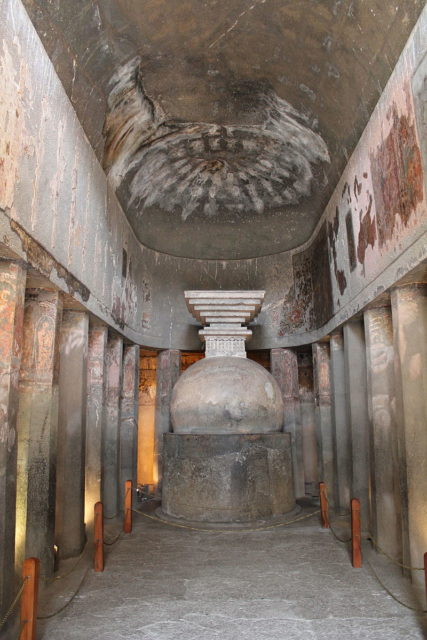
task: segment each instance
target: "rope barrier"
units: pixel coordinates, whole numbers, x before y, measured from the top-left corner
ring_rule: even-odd
[[[381,586],[387,593],[391,598],[404,607],[408,609],[421,614],[427,614],[427,609],[423,609],[409,605],[401,600],[391,592],[389,588],[385,585],[372,565],[368,558],[366,561],[371,570],[373,575]]]
[[[401,568],[413,571],[424,571],[424,567],[414,567],[407,565],[401,563],[388,554],[384,549],[382,549],[375,539],[371,535],[367,537],[367,541],[371,541],[378,550],[393,563],[397,566],[401,567]]]
[[[63,605],[56,611],[47,615],[37,616],[37,620],[46,620],[54,617],[66,609],[71,603],[75,598],[79,592],[88,574],[90,566],[88,567],[84,573],[82,578],[76,590],[68,601]]]
[[[23,581],[21,586],[12,603],[3,617],[0,622],[0,631],[2,630],[7,621],[14,610],[23,592],[26,582],[29,578],[25,578]]]
[[[345,538],[345,539],[338,536],[338,535],[334,530],[331,523],[329,523],[329,527],[333,535],[337,540],[338,541],[344,544],[350,543],[352,541],[352,537]]]
[[[187,525],[166,521],[154,516],[145,513],[139,510],[133,509],[134,512],[147,518],[160,523],[178,528],[182,528],[196,531],[214,533],[247,533],[265,530],[289,525],[306,519],[320,513],[320,510],[318,510],[287,522],[274,524],[268,526],[249,529],[232,530],[228,529],[209,529],[194,527]]]
[[[338,535],[335,531],[333,527],[331,522],[329,520],[329,527],[333,535],[337,540],[338,541],[344,544],[351,542],[352,538],[352,536],[349,537],[344,539],[339,536]],[[327,489],[325,485],[325,500],[329,511],[329,503],[327,495]]]
[[[145,503],[143,504],[150,502],[160,502],[160,498],[145,496],[144,495],[140,498],[138,498],[138,502]]]
[[[122,538],[122,533],[120,532],[113,540],[109,541],[108,541],[104,539],[103,544],[107,546],[112,546]]]
[[[391,590],[384,584],[371,562],[368,559],[366,560],[373,575],[377,581],[390,597],[402,606],[419,614],[426,614],[427,610],[407,604],[393,594]],[[326,504],[326,509],[324,507],[326,515],[325,517],[321,508],[322,520],[326,518],[327,525],[330,529],[334,537],[340,542],[345,543],[354,542],[352,535],[348,539],[344,539],[337,535],[328,519],[329,503],[327,496],[327,486],[321,482],[319,486],[322,492],[321,499],[321,507],[323,494],[323,499]],[[378,543],[371,534],[366,539],[372,543],[380,553],[386,557],[395,565],[401,568],[413,571],[422,571],[427,572],[427,567],[413,567],[402,563],[398,561],[385,551]],[[358,530],[359,542],[357,546],[360,559],[360,564],[355,564],[353,555],[353,566],[361,567],[360,522],[360,502],[357,500],[352,500],[352,523],[351,527],[353,532],[353,517],[359,516],[358,523]]]
[[[55,576],[51,579],[54,580],[60,580],[67,577],[73,572],[80,562],[87,549],[87,546],[85,546],[78,558],[77,560],[71,568],[70,570],[69,570],[65,573],[61,575]]]
[[[228,507],[224,506],[214,507],[210,507],[204,506],[203,509],[205,511],[235,511],[235,507]],[[188,507],[193,507],[193,505],[192,504],[180,501],[174,501],[174,504],[181,506]]]
[[[112,516],[105,516],[104,514],[104,520],[113,520],[119,517],[119,512],[116,512],[116,514]],[[125,499],[131,490],[136,492],[138,491],[137,488],[135,488],[131,487],[133,488],[128,488],[126,492],[125,497]]]

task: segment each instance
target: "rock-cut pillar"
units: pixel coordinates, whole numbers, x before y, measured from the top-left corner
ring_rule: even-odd
[[[20,264],[8,261],[0,261],[0,515],[0,610],[2,615],[10,605],[15,594],[15,516],[17,460],[17,416],[19,393],[18,384],[22,350],[22,343],[26,271]]]
[[[348,511],[350,502],[351,464],[351,443],[350,430],[347,411],[347,403],[345,379],[344,352],[343,336],[341,332],[334,332],[331,336],[330,341],[332,405],[333,431],[334,463],[334,493],[335,507],[342,512]]]
[[[40,559],[42,576],[47,577],[53,573],[54,565],[55,507],[55,487],[57,455],[58,401],[58,375],[59,371],[58,334],[62,311],[62,302],[60,292],[37,290],[28,290],[25,306],[24,327],[24,342],[20,376],[20,394],[18,420],[18,473],[17,496],[17,561],[20,566],[25,557],[34,556]]]
[[[291,434],[292,458],[295,497],[299,498],[305,495],[304,476],[303,443],[299,394],[298,371],[298,365],[297,354],[293,349],[275,348],[270,351],[270,364],[271,372],[278,384],[281,391],[284,404],[284,431]]]
[[[317,432],[319,473],[319,477],[326,485],[328,489],[329,501],[332,507],[334,503],[334,458],[333,437],[331,381],[330,362],[330,345],[326,342],[312,344],[313,364],[313,374],[315,405],[315,412]]]
[[[155,420],[155,446],[154,479],[157,487],[161,486],[163,434],[168,433],[171,429],[170,407],[173,388],[180,374],[181,355],[179,350],[164,350],[159,353],[157,359],[157,384],[156,397]]]
[[[359,498],[361,505],[361,512],[362,528],[366,530],[370,529],[369,496],[370,474],[370,452],[369,421],[367,399],[367,385],[366,352],[363,320],[357,319],[345,323],[344,328],[345,373],[348,423],[350,427],[352,463],[351,470],[351,484],[352,498]]]
[[[402,543],[400,477],[398,454],[396,411],[396,389],[394,367],[393,327],[390,307],[381,307],[365,310],[364,317],[366,348],[368,404],[371,440],[371,527],[373,535],[384,550],[395,558],[402,560]]]
[[[64,311],[60,334],[59,418],[58,439],[56,522],[56,537],[60,557],[64,558],[76,556],[81,552],[85,542],[84,511],[86,412],[88,329],[88,313],[68,310]]]
[[[85,487],[85,521],[89,531],[93,530],[94,510],[94,504],[102,499],[102,431],[105,417],[106,383],[107,370],[106,363],[106,356],[108,329],[106,325],[91,324],[89,329],[88,344],[87,373],[87,398],[86,421]]]
[[[404,563],[422,567],[423,555],[427,549],[427,368],[427,284],[415,284],[396,288],[391,293],[394,342],[397,412],[399,460],[399,467],[406,477],[402,479],[402,505],[404,549]],[[413,579],[422,587],[424,578],[421,572],[413,572]],[[409,555],[406,549],[409,541]]]
[[[318,496],[319,471],[318,468],[318,445],[316,429],[313,375],[312,357],[310,352],[299,353],[298,364],[299,394],[300,401],[302,432],[303,461],[304,465],[305,494],[313,496]]]
[[[132,480],[133,486],[136,487],[137,477],[137,441],[138,419],[138,399],[139,377],[139,346],[135,345],[126,345],[124,348],[123,361],[123,367],[120,420],[120,456],[119,487],[119,497],[121,509],[123,509],[124,499],[124,488],[126,480]]]
[[[120,512],[119,499],[119,435],[120,413],[120,402],[122,378],[123,339],[116,335],[110,335],[107,344],[107,374],[106,407],[103,434],[103,446],[102,459],[103,467],[102,490],[105,517],[114,518]]]

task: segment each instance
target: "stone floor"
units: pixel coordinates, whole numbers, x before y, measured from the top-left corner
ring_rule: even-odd
[[[96,574],[90,568],[78,595],[62,613],[39,624],[38,638],[45,640],[73,640],[91,638],[98,640],[245,640],[282,639],[345,640],[420,639],[427,636],[420,618],[394,601],[380,586],[366,565],[357,571],[351,567],[346,546],[337,542],[328,530],[321,530],[317,516],[287,526],[256,532],[202,532],[178,528],[135,515],[133,532],[107,549],[105,572]],[[49,613],[64,604],[80,582],[89,558],[83,557],[77,568],[67,577],[54,583],[44,596],[42,613]],[[378,572],[394,593],[409,603],[415,604],[409,582],[390,569],[390,563],[376,554],[369,553]]]

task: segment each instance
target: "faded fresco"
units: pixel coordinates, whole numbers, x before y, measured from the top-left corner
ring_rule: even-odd
[[[411,67],[414,63],[414,44],[410,42],[386,88],[325,212],[328,229],[328,248],[331,267],[334,313],[338,312],[389,265],[427,229],[427,216],[424,172],[420,144],[421,132],[417,127],[411,84]],[[421,254],[426,247],[426,243],[420,243]]]
[[[320,134],[310,128],[309,119],[270,89],[249,85],[246,90],[252,94],[254,124],[220,124],[197,122],[180,122],[167,117],[159,102],[148,96],[143,85],[143,73],[140,59],[136,58],[118,70],[111,80],[105,129],[106,142],[104,163],[110,181],[139,239],[153,248],[160,248],[161,237],[168,233],[167,225],[159,228],[151,246],[147,227],[159,224],[160,212],[180,221],[215,220],[233,225],[257,215],[262,227],[266,219],[260,215],[272,210],[282,214],[287,207],[296,208],[328,181],[322,168],[330,162],[327,146]],[[185,235],[193,231],[188,225],[179,227],[179,234]],[[193,247],[188,256],[195,256]]]
[[[278,333],[280,337],[303,331],[312,330],[323,325],[331,318],[333,311],[331,292],[331,281],[329,260],[326,249],[327,245],[327,235],[325,223],[323,224],[313,242],[309,244],[305,250],[294,254],[292,260],[294,282],[283,304]]]

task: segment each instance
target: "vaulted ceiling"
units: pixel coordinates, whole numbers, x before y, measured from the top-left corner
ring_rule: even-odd
[[[272,254],[300,245],[309,238],[367,122],[415,22],[424,5],[424,0],[263,0],[61,0],[23,0],[91,142],[140,241],[148,247],[174,255],[210,259],[232,259]]]

